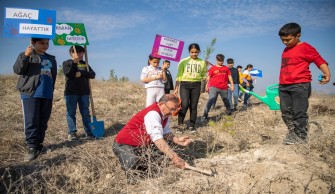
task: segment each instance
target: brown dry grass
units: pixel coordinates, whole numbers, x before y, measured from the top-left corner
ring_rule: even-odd
[[[280,117],[280,112],[271,111],[263,104],[253,98],[253,107],[245,112],[238,112],[231,116],[222,115],[223,110],[222,103],[218,101],[219,109],[211,110],[210,115],[211,121],[205,125],[198,123],[198,133],[194,135],[189,134],[196,140],[188,149],[175,148],[192,165],[217,172],[216,176],[210,177],[192,171],[177,169],[166,160],[158,169],[158,173],[151,173],[137,184],[133,185],[127,185],[125,175],[122,171],[117,160],[112,151],[111,145],[115,135],[130,118],[134,114],[145,106],[145,91],[141,85],[130,83],[121,83],[105,81],[92,81],[94,100],[98,119],[105,122],[106,134],[104,138],[100,140],[70,142],[66,140],[67,132],[63,95],[64,77],[59,77],[56,85],[54,105],[45,141],[48,152],[42,154],[33,162],[23,162],[25,151],[25,144],[23,140],[22,115],[19,95],[15,88],[17,76],[0,76],[0,98],[2,105],[0,111],[1,127],[0,148],[0,193],[335,193],[335,100],[334,96],[313,95],[310,100],[309,114],[311,123],[309,140],[309,144],[288,146],[282,145],[282,141],[287,131]],[[207,96],[202,94],[198,114],[201,115]],[[78,120],[80,132],[83,132],[79,115]],[[171,125],[176,123],[175,117]]]

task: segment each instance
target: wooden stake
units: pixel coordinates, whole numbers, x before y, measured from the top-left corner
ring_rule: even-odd
[[[191,170],[201,173],[206,175],[213,176],[214,176],[214,173],[212,171],[206,170],[191,166],[190,165],[186,163],[185,168]]]
[[[91,108],[92,112],[92,116],[94,117],[96,116],[95,111],[94,103],[93,100],[92,91],[90,79],[88,79],[89,84],[90,96]],[[89,71],[89,67],[87,49],[86,43],[84,46],[85,52],[85,61],[87,68],[88,73]]]

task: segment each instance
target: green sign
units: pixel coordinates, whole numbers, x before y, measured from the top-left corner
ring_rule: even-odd
[[[89,45],[89,44],[85,29],[84,24],[80,23],[57,23],[56,26],[56,35],[54,39],[53,40],[54,45],[66,46],[69,45]]]

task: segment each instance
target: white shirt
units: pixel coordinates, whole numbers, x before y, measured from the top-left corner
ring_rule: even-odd
[[[145,78],[150,78],[155,77],[160,74],[162,73],[162,69],[159,67],[156,68],[150,65],[145,67],[142,70],[140,79],[143,80]],[[166,81],[161,80],[163,79],[157,79],[159,80],[154,80],[147,83],[145,83],[145,88],[150,88],[155,87],[164,88],[164,84]]]
[[[145,115],[144,119],[144,123],[146,128],[146,131],[151,138],[152,142],[154,142],[159,139],[162,139],[166,133],[171,133],[171,129],[169,128],[170,118],[168,118],[168,120],[166,124],[164,130],[161,123],[161,118],[158,112],[154,111],[150,111]],[[163,118],[164,120],[164,115]]]

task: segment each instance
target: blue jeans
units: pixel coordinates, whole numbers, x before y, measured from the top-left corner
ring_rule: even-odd
[[[67,95],[66,97],[65,95],[66,109],[66,115],[68,126],[68,132],[69,134],[74,133],[77,131],[76,124],[76,114],[77,104],[79,105],[79,109],[82,117],[83,126],[86,133],[86,134],[90,135],[92,134],[89,125],[91,121],[91,118],[89,110],[89,103],[90,103],[89,99],[89,95]]]
[[[283,85],[279,85],[280,106],[282,114],[282,118],[289,130],[293,132],[302,139],[306,139],[308,132],[308,116],[307,112],[309,104],[308,100],[311,94],[311,83],[301,83],[299,84]]]
[[[215,87],[210,87],[209,92],[209,97],[207,103],[205,107],[204,114],[203,116],[208,117],[208,113],[214,102],[216,101],[218,94],[220,95],[223,102],[224,103],[227,110],[230,110],[230,106],[229,101],[227,98],[228,94],[227,90],[222,90]]]
[[[239,90],[239,84],[234,84],[234,89],[233,93],[229,88],[228,91],[228,98],[230,105],[231,108],[236,108],[238,104]],[[234,99],[234,104],[232,101],[232,96]]]
[[[250,99],[250,94],[246,93],[244,95],[244,101],[243,105],[247,106],[248,105],[249,97]],[[252,91],[251,87],[248,86],[247,85],[246,90],[251,91]]]

